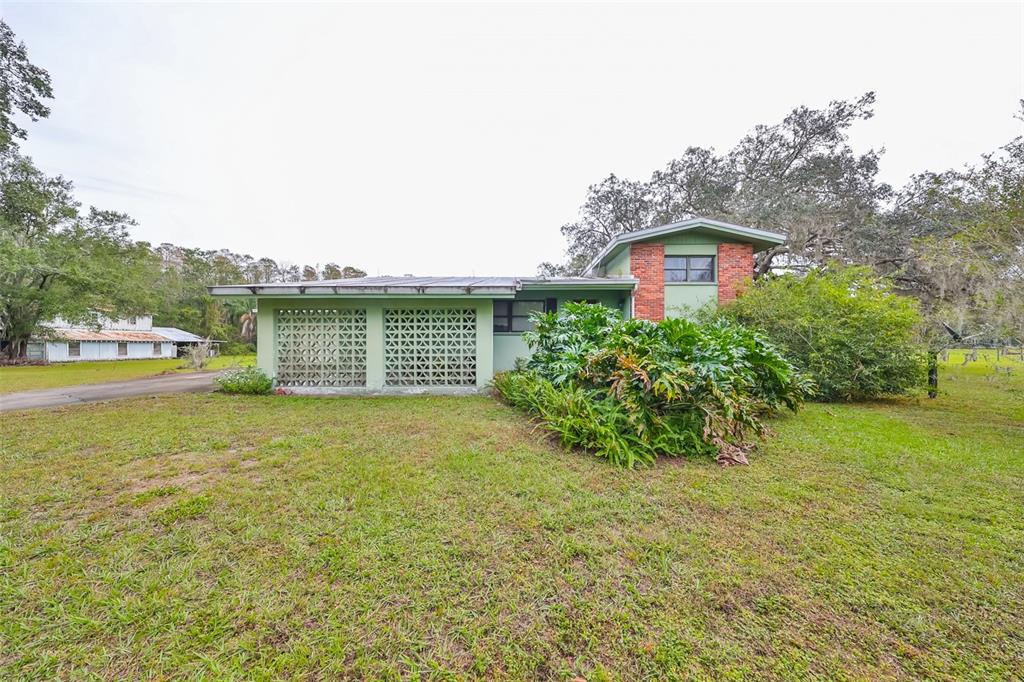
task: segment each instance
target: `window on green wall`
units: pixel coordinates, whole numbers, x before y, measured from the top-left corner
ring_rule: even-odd
[[[682,282],[710,283],[714,282],[714,256],[665,256],[665,283]]]
[[[546,300],[494,300],[493,325],[493,331],[517,333],[531,330],[533,325],[529,318],[533,312],[546,312],[554,309],[554,299]]]

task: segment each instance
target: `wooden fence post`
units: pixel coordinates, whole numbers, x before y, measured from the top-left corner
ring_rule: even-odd
[[[933,352],[929,353],[928,366],[928,384],[929,388],[928,393],[928,398],[933,399],[937,397],[938,381],[938,354]]]

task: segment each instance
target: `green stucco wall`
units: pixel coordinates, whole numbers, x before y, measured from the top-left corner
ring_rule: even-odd
[[[628,277],[630,274],[630,251],[628,246],[609,261],[605,268],[605,276],[610,277]]]
[[[734,239],[725,237],[719,234],[712,232],[698,229],[675,234],[652,238],[643,241],[661,243],[668,245],[706,245],[734,241]]]
[[[274,352],[275,342],[275,311],[284,308],[352,308],[365,309],[367,314],[367,390],[375,391],[384,390],[384,310],[399,308],[472,308],[476,310],[477,388],[483,388],[489,383],[493,375],[494,344],[493,325],[493,301],[489,299],[471,297],[423,298],[418,297],[400,298],[361,298],[337,297],[318,298],[297,296],[293,297],[260,297],[257,303],[257,366],[272,377],[276,375]]]
[[[560,308],[565,302],[579,300],[594,300],[601,304],[620,311],[624,316],[628,315],[629,291],[609,291],[549,289],[531,289],[518,292],[515,300],[544,300],[550,298],[556,298]],[[499,332],[493,334],[493,346],[494,350],[493,367],[495,372],[512,369],[517,358],[527,358],[531,352],[520,334]]]
[[[682,317],[691,317],[695,311],[709,304],[717,303],[718,297],[718,284],[665,284],[665,317],[669,318]]]
[[[512,369],[517,358],[528,358],[530,354],[529,348],[520,334],[504,333],[494,334],[493,346],[494,350],[493,366],[495,372],[506,371]]]

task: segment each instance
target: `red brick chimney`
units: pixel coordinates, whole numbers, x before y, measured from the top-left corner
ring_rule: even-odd
[[[665,251],[664,244],[656,243],[632,243],[630,247],[630,274],[639,281],[633,294],[633,317],[655,321],[664,319],[664,283]]]
[[[748,243],[720,243],[718,247],[718,303],[722,305],[735,300],[742,287],[744,281],[753,277],[753,246]]]

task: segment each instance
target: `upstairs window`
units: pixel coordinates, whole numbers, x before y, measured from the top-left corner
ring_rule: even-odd
[[[68,357],[81,357],[81,343],[77,341],[72,341],[68,343]]]
[[[534,329],[529,316],[534,312],[553,312],[557,306],[557,300],[553,299],[525,300],[494,300],[494,321],[493,332],[519,333]]]
[[[665,283],[689,282],[704,283],[711,283],[715,280],[714,276],[715,256],[665,256]]]

